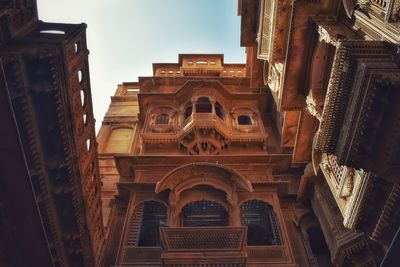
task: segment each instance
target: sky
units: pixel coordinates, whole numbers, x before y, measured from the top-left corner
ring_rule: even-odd
[[[152,76],[152,63],[177,63],[179,53],[218,53],[225,54],[225,63],[245,63],[245,57],[244,48],[240,47],[240,19],[237,15],[237,0],[66,0],[38,0],[38,7],[39,19],[46,22],[79,23],[87,23],[87,42],[90,53],[89,58],[92,97],[97,132],[110,103],[110,96],[114,94],[118,83],[137,81],[139,76]]]

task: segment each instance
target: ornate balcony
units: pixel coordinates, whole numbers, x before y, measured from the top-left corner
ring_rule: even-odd
[[[247,256],[246,247],[246,227],[184,227],[180,228],[160,228],[163,247],[162,259],[164,266],[177,266],[174,264],[192,264],[195,262],[200,262],[206,266],[213,266],[217,263],[232,264],[228,266],[240,267],[245,266]]]
[[[399,173],[398,146],[400,138],[398,134],[400,121],[399,110],[400,96],[399,92],[400,82],[399,78],[400,72],[398,66],[393,58],[397,49],[389,43],[377,41],[344,41],[336,42],[336,50],[323,110],[319,133],[316,142],[317,149],[324,153],[336,155],[338,164],[375,173],[392,181],[396,181]],[[379,127],[380,123],[385,123],[385,127]]]
[[[194,113],[187,118],[184,122],[182,131],[178,135],[181,145],[187,149],[189,154],[219,154],[224,149],[228,147],[229,141],[228,136],[230,134],[224,121],[214,113]]]

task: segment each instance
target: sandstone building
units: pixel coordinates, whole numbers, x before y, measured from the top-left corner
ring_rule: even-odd
[[[238,0],[238,12],[241,17],[241,46],[246,47],[246,64],[227,64],[220,54],[180,54],[176,63],[154,63],[152,76],[118,85],[97,137],[95,135],[84,25],[46,23],[38,20],[35,0],[1,1],[0,22],[0,114],[3,125],[0,129],[0,266],[166,266],[171,267],[352,266],[397,266],[400,239],[396,235],[400,225],[399,151],[400,147],[400,58],[398,45],[400,38],[400,2],[396,0],[317,0]]]
[[[1,217],[0,266],[99,266],[105,240],[101,214],[100,184],[90,86],[88,60],[85,32],[86,25],[57,24],[38,21],[36,1],[1,1],[0,21],[1,29],[0,40],[2,112],[1,117],[5,124],[2,128],[1,149],[2,166],[1,171]]]

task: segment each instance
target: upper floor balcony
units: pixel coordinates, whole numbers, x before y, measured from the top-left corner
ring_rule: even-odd
[[[142,266],[150,264],[157,266],[195,266],[200,262],[204,267],[213,266],[232,266],[236,267],[253,266],[263,266],[275,263],[288,264],[284,266],[292,266],[293,262],[287,239],[279,227],[278,218],[271,205],[263,201],[253,199],[238,205],[230,205],[218,197],[218,190],[203,186],[195,192],[187,191],[178,197],[170,197],[170,201],[177,201],[176,205],[169,206],[154,200],[142,202],[134,207],[126,224],[125,237],[121,248],[118,262],[128,266]],[[187,203],[191,199],[195,199],[199,193],[207,199],[216,199],[216,201],[208,200],[198,200]],[[175,188],[175,192],[181,191],[179,188]],[[214,265],[216,264],[229,264],[227,265]],[[233,201],[231,197],[227,197]]]
[[[247,227],[237,227],[222,226],[218,227],[192,227],[160,228],[162,247],[139,247],[131,246],[125,248],[124,259],[124,266],[140,266],[154,264],[151,266],[178,266],[175,264],[184,264],[184,266],[196,266],[200,261],[203,267],[214,266],[217,264],[229,264],[228,266],[238,267],[251,266],[260,266],[260,264],[271,264],[279,262],[284,263],[290,258],[285,245],[274,245],[252,246],[248,245],[246,240],[247,232]]]
[[[258,108],[253,106],[242,106],[231,108],[229,114],[226,110],[228,100],[212,95],[206,96],[201,94],[193,96],[186,104],[176,108],[164,106],[154,107],[150,110],[142,137],[143,142],[148,149],[153,144],[159,142],[178,143],[181,152],[191,155],[201,155],[205,154],[218,155],[224,153],[229,150],[233,143],[244,143],[250,146],[258,147],[259,150],[266,150],[267,135]]]

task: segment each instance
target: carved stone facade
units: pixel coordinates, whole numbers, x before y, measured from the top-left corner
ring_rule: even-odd
[[[223,54],[180,54],[177,63],[154,63],[152,77],[140,77],[139,81],[119,84],[96,139],[95,135],[84,24],[57,24],[38,21],[35,1],[15,1],[0,2],[0,55],[2,71],[0,75],[0,117],[7,130],[0,129],[0,161],[10,166],[0,169],[0,224],[0,266],[165,266],[169,267],[352,266],[378,266],[386,253],[382,266],[394,266],[399,237],[394,237],[400,226],[400,187],[398,178],[400,173],[400,111],[399,0],[349,0],[238,0],[238,8],[241,19],[241,45],[246,47],[246,64],[225,64]],[[27,238],[36,241],[34,247],[28,245]]]
[[[99,264],[104,250],[104,232],[102,222],[100,187],[100,181],[90,88],[88,61],[85,33],[86,24],[57,24],[38,21],[35,1],[3,1],[1,8],[1,37],[0,55],[2,71],[1,75],[4,82],[1,88],[9,97],[10,108],[13,114],[12,118],[18,129],[17,135],[22,147],[21,155],[27,163],[19,167],[27,171],[34,196],[34,203],[40,216],[40,222],[44,230],[42,238],[45,239],[52,266],[94,266]],[[51,265],[40,265],[21,255],[21,259],[2,257],[6,262],[0,261],[1,266],[47,266]],[[22,183],[22,177],[15,177],[15,184]],[[1,150],[2,158],[8,150]],[[22,265],[15,263],[25,261],[29,262]]]
[[[99,133],[100,163],[103,178],[110,186],[103,186],[103,193],[114,183],[116,198],[111,204],[107,228],[110,238],[104,265],[114,264],[129,266],[141,266],[148,263],[157,266],[195,266],[200,262],[205,266],[295,266],[300,259],[294,257],[293,250],[304,251],[307,244],[300,234],[286,231],[293,212],[290,208],[283,213],[280,204],[280,196],[291,196],[301,173],[290,165],[291,155],[283,152],[276,134],[277,130],[268,106],[272,98],[268,91],[259,90],[255,93],[250,87],[250,81],[244,64],[224,64],[222,55],[179,55],[179,64],[154,64],[154,77],[139,78],[139,83],[125,83],[119,86]],[[121,136],[130,142],[114,142],[114,138],[119,138],[109,128],[128,127],[134,130],[131,137]],[[124,111],[118,106],[120,101],[137,108]],[[115,166],[107,165],[109,152],[115,157]],[[114,144],[113,151],[106,151],[110,144]],[[117,170],[119,178],[111,179]],[[117,248],[112,244],[121,244]]]
[[[336,258],[330,236],[338,231],[324,226],[330,213],[321,200],[314,200],[318,192],[316,182],[323,178],[332,195],[330,205],[335,206],[341,220],[337,225],[365,233],[364,239],[373,240],[383,246],[389,246],[400,224],[398,213],[391,209],[398,204],[397,194],[399,162],[397,157],[398,143],[400,136],[398,128],[399,74],[400,67],[398,58],[399,28],[398,21],[394,18],[398,8],[398,1],[290,1],[285,8],[285,1],[249,1],[241,0],[238,5],[242,17],[241,32],[242,45],[248,50],[257,49],[256,57],[262,62],[264,83],[271,89],[278,110],[284,112],[281,137],[287,147],[293,148],[293,162],[303,158],[302,164],[308,164],[299,186],[298,199],[305,202],[314,201],[312,208],[321,225],[331,253],[332,261],[337,267],[362,263]],[[355,243],[351,245],[355,252],[359,248],[368,254],[371,249],[364,246],[357,236],[353,236]],[[309,113],[314,119],[303,120],[296,114]],[[369,264],[378,265],[381,257],[378,252]],[[276,43],[285,48],[283,52],[272,49]],[[279,20],[287,24],[279,30]],[[249,20],[250,15],[256,19]]]

